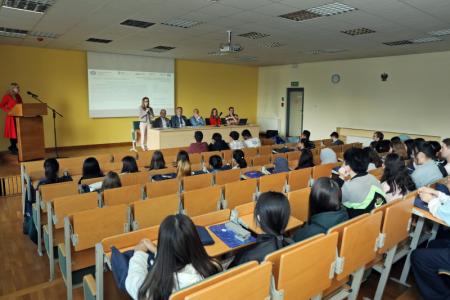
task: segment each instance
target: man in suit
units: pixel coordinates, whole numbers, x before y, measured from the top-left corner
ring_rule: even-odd
[[[153,121],[152,126],[154,128],[167,128],[171,127],[171,123],[170,121],[166,116],[166,111],[165,109],[161,109],[160,113],[160,117],[157,118]]]
[[[176,113],[171,119],[171,124],[173,128],[179,128],[184,127],[189,125],[187,120],[185,116],[182,115],[183,111],[182,107],[177,107],[176,109]]]

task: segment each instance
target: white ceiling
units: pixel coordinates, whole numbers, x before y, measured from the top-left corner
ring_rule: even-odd
[[[356,8],[358,10],[338,15],[297,22],[278,17],[279,15],[334,2],[332,0],[120,0],[58,0],[45,15],[0,7],[0,27],[6,27],[60,34],[58,38],[39,41],[34,37],[18,38],[0,37],[0,44],[13,44],[38,47],[85,50],[163,57],[256,65],[272,65],[342,59],[408,54],[450,50],[450,35],[442,37],[443,41],[438,42],[390,47],[381,43],[387,42],[428,37],[430,31],[446,29],[450,29],[450,0],[335,0]],[[230,28],[236,35],[253,31],[271,35],[255,40],[234,36],[234,41],[241,44],[245,49],[237,56],[213,56],[208,53],[218,51],[218,44],[226,41],[226,32]],[[159,23],[174,19],[184,19],[204,22],[189,29],[166,26]],[[119,25],[128,18],[157,23],[150,27],[143,29]],[[372,29],[377,33],[358,36],[349,36],[339,31],[360,27]],[[159,45],[177,47],[164,53],[150,53],[142,51]],[[312,54],[308,52],[319,49],[343,49],[347,51],[338,53]],[[100,44],[85,42],[90,37],[112,39],[110,44]],[[278,41],[285,46],[277,48],[267,48],[261,45]],[[245,62],[247,57],[256,57],[257,61]]]

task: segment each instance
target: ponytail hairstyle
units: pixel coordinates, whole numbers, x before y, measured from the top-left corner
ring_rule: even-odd
[[[208,256],[198,234],[195,226],[192,221],[188,216],[181,214],[167,216],[162,222],[159,229],[157,248],[157,254],[154,266],[147,275],[138,293],[138,299],[168,300],[174,289],[177,289],[175,278],[176,273],[181,271],[187,265],[191,264],[198,273],[204,278],[208,277],[222,271],[220,264],[212,258]]]
[[[233,153],[233,158],[237,164],[238,164],[239,168],[246,168],[247,166],[247,161],[246,163],[244,152],[241,150],[234,150]]]

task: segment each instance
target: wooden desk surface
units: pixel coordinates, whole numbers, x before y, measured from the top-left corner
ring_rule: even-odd
[[[443,220],[437,218],[430,213],[430,212],[423,209],[417,207],[413,207],[413,214],[414,214],[420,217],[423,217],[434,222],[447,227],[450,225],[446,224]]]
[[[244,223],[248,225],[248,230],[258,234],[262,234],[263,233],[260,227],[258,227],[255,223],[254,219],[253,214],[249,214],[245,215],[239,217]],[[292,216],[291,215],[286,229],[286,231],[287,231],[300,227],[304,223]]]

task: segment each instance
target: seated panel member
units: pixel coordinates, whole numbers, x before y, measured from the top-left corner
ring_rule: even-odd
[[[219,114],[217,108],[213,108],[211,111],[210,118],[210,125],[215,126],[220,126],[221,124],[221,119]]]
[[[171,127],[171,123],[170,121],[166,116],[167,113],[165,109],[161,109],[160,113],[160,117],[156,118],[153,123],[152,126],[154,128],[167,128]]]
[[[239,118],[237,114],[235,114],[235,112],[234,107],[229,107],[229,113],[225,118],[227,122],[228,125],[238,125],[239,123]]]
[[[183,108],[181,107],[177,107],[176,110],[176,112],[174,116],[172,116],[171,120],[171,124],[173,128],[177,128],[186,127],[188,124],[188,122],[185,116],[183,116]]]
[[[199,111],[196,107],[193,111],[193,115],[190,119],[191,126],[197,127],[201,126],[205,126],[205,120],[199,115]]]

